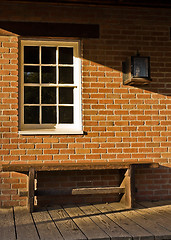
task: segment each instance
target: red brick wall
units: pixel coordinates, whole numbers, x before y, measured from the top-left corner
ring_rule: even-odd
[[[170,167],[171,151],[171,61],[171,42],[170,37],[171,17],[169,9],[160,9],[105,7],[66,7],[51,5],[32,6],[28,4],[17,5],[13,4],[1,3],[3,9],[0,20],[33,21],[58,22],[91,23],[100,25],[100,39],[82,39],[82,101],[83,129],[88,135],[75,135],[23,136],[18,134],[18,38],[14,36],[3,36],[5,32],[0,32],[0,114],[0,147],[0,163],[53,162],[63,161],[72,162],[111,161],[137,161],[148,160],[161,163],[164,167],[158,170],[144,169],[138,170],[136,174],[136,185],[137,189],[136,198],[140,200],[158,200],[171,198],[171,183],[170,179],[171,173]],[[122,82],[122,63],[126,58],[136,54],[138,49],[141,55],[151,57],[151,74],[152,82],[149,86],[141,87],[124,86]],[[17,173],[0,173],[1,178],[0,183],[0,206],[25,205],[27,199],[18,197],[18,192],[22,189],[26,190],[27,180],[25,176]],[[108,180],[104,180],[104,185],[111,185]],[[73,175],[67,177],[69,183]],[[84,182],[90,173],[86,173]],[[107,174],[101,173],[101,179]]]
[[[0,78],[0,139],[0,159],[1,163],[16,162],[20,160],[20,148],[19,144],[21,144],[23,140],[19,138],[18,133],[18,38],[14,36],[2,36],[5,32],[0,31]],[[4,173],[0,172],[0,206],[22,205],[26,205],[26,200],[18,197],[18,188],[27,188],[27,181],[25,176],[21,174],[15,173]],[[23,141],[26,142],[26,140]]]

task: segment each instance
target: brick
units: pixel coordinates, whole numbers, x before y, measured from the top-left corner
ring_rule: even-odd
[[[144,121],[130,121],[130,125],[135,126],[144,125]]]
[[[33,155],[42,154],[43,153],[42,150],[32,149],[33,150],[29,149],[31,150],[27,150],[27,154]],[[23,151],[25,151],[24,149]],[[47,151],[46,149],[45,151]],[[44,154],[46,154],[45,152]],[[23,155],[24,155],[24,154],[23,153]]]
[[[77,154],[79,155],[70,155],[70,159],[73,160],[85,159],[85,155],[81,154]]]
[[[106,138],[101,137],[99,138],[92,138],[92,142],[106,142]]]
[[[42,149],[40,148],[44,149],[51,148],[51,145],[49,144],[36,144],[35,147],[37,149]],[[32,149],[34,146],[35,145],[32,145]],[[30,148],[31,148],[31,147],[30,146]]]
[[[64,144],[56,143],[58,144],[53,144],[52,147],[55,148],[59,148],[59,149],[63,148],[67,148],[68,144]]]
[[[25,184],[12,184],[12,189],[26,188],[28,186]]]
[[[91,150],[89,149],[76,149],[76,154],[86,154],[90,153]]]
[[[48,161],[53,159],[53,155],[39,155],[37,156],[37,160],[44,161]],[[35,160],[36,160],[36,159],[32,159]]]
[[[18,146],[22,149],[33,149],[34,148],[34,144],[21,144]]]
[[[95,153],[106,153],[108,151],[105,149],[101,149],[97,148],[99,149],[93,149],[91,150],[92,154]]]
[[[86,159],[95,160],[96,160],[99,159],[97,160],[101,159],[101,155],[99,154],[89,154],[91,155],[86,154]]]
[[[9,145],[4,144],[3,147],[3,149],[14,149],[18,148],[18,145],[16,144],[7,144]]]
[[[59,139],[57,138],[44,138],[43,142],[46,143],[58,143],[59,141]],[[36,139],[35,140],[36,142]],[[42,140],[41,141],[42,143]]]
[[[121,147],[120,149],[118,148],[111,148],[113,149],[108,149],[107,151],[109,154],[114,153],[121,153],[122,151]],[[106,149],[105,148],[105,150],[106,150]]]
[[[105,159],[116,159],[116,154],[102,154],[102,158]]]
[[[15,64],[5,64],[7,65],[3,65],[3,69],[13,70],[16,69],[14,70],[18,69],[18,66]]]
[[[60,138],[60,143],[71,143],[75,142],[75,139],[73,138]]]
[[[73,149],[61,149],[60,152],[60,154],[74,154],[75,152],[75,150]]]
[[[61,155],[55,155],[53,156],[54,160],[60,160],[60,161],[69,159],[69,155],[64,154],[66,155],[59,154]]]
[[[153,142],[166,142],[167,141],[166,137],[154,137],[153,140]]]
[[[59,150],[55,149],[51,149],[47,150],[45,149],[43,150],[44,154],[58,154],[59,152]],[[34,152],[35,151],[36,153],[34,154],[42,154],[42,150],[32,150]]]
[[[31,161],[36,160],[36,156],[33,156],[27,155],[25,156],[20,156],[21,161]],[[39,160],[39,159],[38,158],[38,160]]]
[[[80,143],[71,143],[65,147],[69,146],[67,147],[71,149],[76,148],[74,149],[79,148],[83,148],[84,146],[84,144]]]
[[[128,121],[115,121],[115,125],[118,126],[128,126],[129,125]]]
[[[123,151],[125,153],[134,153],[138,152],[138,149],[136,148],[124,148]]]
[[[3,47],[12,48],[17,48],[18,46],[18,44],[14,42],[4,42],[3,45]]]
[[[0,155],[9,155],[9,150],[0,150]]]
[[[20,156],[13,156],[9,155],[5,156],[5,154],[3,158],[5,162],[8,161],[6,162],[14,161],[18,161],[20,158]]]
[[[22,150],[18,149],[19,150],[11,150],[10,154],[11,152],[11,155],[25,155],[26,154],[26,150]]]

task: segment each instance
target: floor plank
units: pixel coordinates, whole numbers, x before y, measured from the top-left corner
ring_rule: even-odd
[[[144,211],[144,209],[138,209],[134,210],[128,212],[130,213],[123,213],[124,215],[126,214],[126,216],[141,226],[149,232],[155,236],[155,239],[171,239],[171,236],[169,231],[156,223],[157,218],[156,218],[153,220],[151,219],[149,214]]]
[[[0,209],[0,240],[14,240],[16,239],[15,232],[14,221],[13,214],[13,210],[12,208],[10,209]]]
[[[84,235],[77,226],[72,220],[62,207],[58,206],[54,208],[56,209],[50,208],[48,208],[48,211],[53,220],[58,228],[62,235],[65,240],[85,240],[86,238]]]
[[[59,240],[63,240],[63,238],[60,233],[59,231],[52,220],[49,214],[46,210],[42,210],[44,211],[40,211],[32,213],[34,220],[35,223],[41,240],[54,240],[58,239]]]
[[[102,214],[101,213],[98,209],[91,205],[84,205],[80,206],[79,206],[82,211],[88,216],[90,217],[93,222],[97,225],[105,232],[110,236],[111,240],[119,239],[123,239],[130,240],[132,239],[132,237],[115,223],[109,218],[106,215]]]
[[[135,222],[130,219],[127,215],[128,215],[129,211],[125,211],[124,213],[128,213],[126,214],[124,214],[120,212],[118,212],[111,207],[110,204],[96,204],[95,207],[101,211],[101,212],[106,214],[106,216],[107,216],[116,223],[127,232],[131,235],[134,240],[153,240],[154,238],[154,236],[139,225]],[[112,212],[113,210],[113,214]]]
[[[65,210],[70,216],[77,225],[89,240],[94,240],[99,239],[104,240],[108,240],[111,238],[103,231],[102,231],[100,227],[99,227],[88,217],[86,215],[81,209],[75,206],[67,206],[66,205]]]
[[[141,203],[141,205],[143,205],[147,208],[143,210],[145,211],[144,212],[148,213],[150,215],[150,219],[154,220],[157,223],[168,230],[171,231],[171,207],[169,211],[168,207],[165,212],[162,207],[149,207],[148,204],[144,203],[145,204]]]
[[[163,200],[161,201],[157,201],[151,203],[155,206],[162,206],[171,205],[171,200]]]
[[[160,213],[163,216],[169,219],[170,221],[171,215],[171,204],[169,205],[165,204],[164,206],[157,204],[155,204],[151,202],[141,202],[140,204],[145,207],[148,208],[149,208],[155,211],[156,212]]]
[[[39,237],[34,224],[31,214],[29,213],[27,208],[19,207],[15,207],[14,210],[15,219],[17,235],[17,240],[39,240]]]
[[[112,207],[113,210],[117,211],[121,211],[130,210],[130,208],[128,208],[125,206],[126,205],[119,202],[113,202],[108,204],[110,205],[108,206]]]

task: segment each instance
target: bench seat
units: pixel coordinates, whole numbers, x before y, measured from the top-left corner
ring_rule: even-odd
[[[97,194],[111,194],[115,193],[122,194],[120,201],[125,204],[126,207],[132,208],[134,204],[134,190],[135,186],[134,181],[134,169],[140,166],[152,168],[160,167],[158,163],[147,161],[143,161],[139,162],[102,162],[80,163],[58,163],[20,164],[1,164],[1,171],[6,172],[18,172],[22,173],[27,174],[29,179],[28,184],[28,192],[21,192],[19,196],[28,196],[28,207],[30,212],[34,212],[34,200],[35,196],[50,195],[66,195],[70,194],[74,195]],[[112,169],[125,170],[124,173],[123,180],[119,187],[108,187],[86,188],[76,188],[69,191],[60,191],[56,189],[50,190],[36,190],[35,185],[36,173],[42,171],[56,171],[87,170],[105,170],[107,169]]]

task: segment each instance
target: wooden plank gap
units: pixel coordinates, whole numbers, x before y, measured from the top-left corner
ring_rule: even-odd
[[[15,235],[16,239],[18,239],[17,234],[16,224],[15,215],[14,207],[12,208],[13,212],[13,216],[14,224]]]

